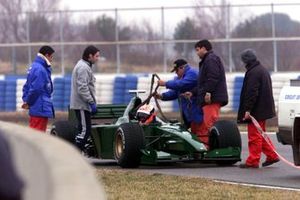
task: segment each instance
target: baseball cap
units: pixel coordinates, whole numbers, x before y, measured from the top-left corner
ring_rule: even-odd
[[[178,60],[174,61],[173,65],[173,69],[170,71],[173,72],[178,68],[182,66],[187,64],[187,62],[183,59],[176,59]]]

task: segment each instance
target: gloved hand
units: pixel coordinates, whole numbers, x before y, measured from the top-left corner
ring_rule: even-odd
[[[95,103],[92,103],[90,104],[91,112],[92,115],[96,114],[97,110],[97,105]]]

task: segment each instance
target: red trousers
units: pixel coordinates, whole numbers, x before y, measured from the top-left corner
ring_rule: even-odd
[[[200,141],[205,144],[206,147],[209,147],[209,131],[210,129],[213,125],[219,118],[219,114],[220,110],[221,107],[219,103],[212,103],[214,104],[209,104],[202,107],[203,113],[203,121],[202,123],[198,123],[192,122],[191,125],[191,132],[197,135],[197,136],[199,140]]]
[[[46,132],[48,120],[48,118],[44,117],[40,117],[30,116],[29,123],[29,127],[31,128],[45,132]]]
[[[263,152],[266,156],[266,160],[268,161],[272,161],[278,159],[278,157],[276,154],[265,140],[262,135],[258,132],[254,124],[249,122],[248,127],[248,141],[249,155],[246,161],[246,164],[252,166],[259,166],[260,159],[261,155]],[[265,130],[265,120],[263,121],[258,121],[264,132]],[[269,141],[272,146],[274,147],[271,141]]]

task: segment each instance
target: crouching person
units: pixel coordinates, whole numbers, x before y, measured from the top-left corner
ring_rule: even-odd
[[[191,128],[191,133],[196,133],[195,128],[201,124],[203,119],[203,115],[202,110],[198,105],[197,107],[196,97],[186,98],[182,94],[193,89],[197,84],[198,71],[192,68],[184,59],[179,59],[174,62],[172,71],[170,72],[175,72],[177,76],[172,80],[167,81],[161,80],[158,81],[158,85],[162,86],[166,86],[167,89],[170,89],[166,92],[161,94],[156,94],[156,98],[166,101],[178,99],[180,106],[182,117],[187,128]]]

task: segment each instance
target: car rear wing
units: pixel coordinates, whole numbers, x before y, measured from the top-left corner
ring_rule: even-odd
[[[126,109],[127,105],[111,104],[101,104],[97,105],[97,112],[96,114],[91,116],[91,119],[116,119],[123,116],[124,113]],[[68,119],[74,123],[75,124],[77,124],[76,116],[74,110],[70,109],[69,110]]]
[[[118,118],[122,116],[123,116],[125,109],[126,111],[127,105],[109,104],[100,104],[98,105],[97,106],[97,113],[90,118],[93,119],[113,119]]]

